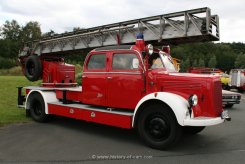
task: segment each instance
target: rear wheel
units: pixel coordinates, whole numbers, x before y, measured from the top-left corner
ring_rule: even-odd
[[[169,107],[158,104],[156,104],[148,107],[143,110],[139,117],[138,122],[138,131],[141,138],[147,145],[153,148],[158,149],[165,149],[170,147],[174,145],[180,138],[182,133],[182,129],[180,125],[178,123],[176,119],[174,114]]]
[[[30,107],[29,112],[30,110],[30,115],[35,121],[40,122],[46,122],[48,119],[48,115],[46,115],[45,110],[45,106],[43,98],[40,93],[35,92],[30,95]]]
[[[183,127],[184,129],[184,133],[188,134],[192,134],[193,135],[199,133],[205,129],[205,126],[196,126],[198,127],[192,126],[187,126]]]

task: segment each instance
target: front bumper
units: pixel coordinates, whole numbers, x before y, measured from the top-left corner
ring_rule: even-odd
[[[220,117],[200,117],[190,118],[184,119],[184,126],[210,126],[219,124],[224,122],[225,120],[229,121],[232,119],[229,116],[227,111],[223,111]]]
[[[241,100],[241,94],[229,91],[223,90],[222,91],[222,103],[223,105],[232,104],[239,104]]]
[[[229,99],[223,99],[222,102],[223,105],[232,104],[240,104],[240,99],[233,99],[235,100]]]

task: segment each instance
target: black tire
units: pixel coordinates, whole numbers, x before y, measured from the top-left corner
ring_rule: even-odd
[[[182,134],[182,129],[180,125],[178,123],[174,114],[169,107],[168,107],[164,105],[157,104],[146,107],[140,114],[137,123],[138,131],[141,138],[147,145],[153,148],[158,149],[165,149],[169,148],[175,144],[177,143],[177,142],[180,138]]]
[[[192,126],[187,126],[183,127],[184,129],[184,133],[193,135],[199,133],[205,129],[205,126],[196,126],[198,127]]]
[[[46,115],[45,110],[45,106],[43,98],[40,93],[35,92],[30,95],[30,107],[29,112],[30,110],[30,115],[33,119],[34,120],[38,122],[46,122],[48,119],[48,115]]]
[[[26,110],[26,117],[31,117],[30,112],[30,110]]]
[[[40,60],[38,56],[34,55],[32,55],[28,57],[25,63],[25,68],[24,73],[25,71],[25,76],[26,76],[28,80],[32,81],[36,81],[40,79],[42,74],[42,65]]]
[[[232,108],[234,104],[225,104],[225,108]]]

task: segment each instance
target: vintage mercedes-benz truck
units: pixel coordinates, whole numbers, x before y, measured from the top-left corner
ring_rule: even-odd
[[[176,32],[177,24],[173,25],[171,18],[173,17],[185,15],[187,19],[179,26],[186,25],[186,36],[179,39],[186,42],[198,39],[202,40],[217,40],[218,37],[209,32],[213,21],[218,22],[217,16],[211,16],[208,8],[199,9],[153,17],[144,18],[101,27],[73,34],[54,36],[32,43],[32,47],[25,47],[18,57],[22,66],[24,75],[31,81],[42,79],[42,86],[30,86],[24,87],[25,91],[25,95],[22,94],[22,86],[18,90],[18,105],[25,108],[26,110],[35,121],[41,122],[45,122],[53,115],[61,116],[123,128],[130,129],[134,128],[137,129],[142,140],[148,145],[153,148],[160,149],[165,149],[175,144],[180,139],[183,132],[193,133],[194,134],[202,131],[205,127],[220,124],[230,119],[227,113],[222,107],[222,92],[220,79],[218,76],[186,73],[179,73],[174,66],[172,59],[169,53],[169,49],[164,48],[157,48],[149,42],[155,43],[159,47],[159,43],[153,41],[160,39],[154,35],[154,28],[159,28],[161,39],[169,37],[169,32],[176,35],[176,38],[168,38],[176,43],[180,37]],[[78,86],[75,81],[75,67],[65,63],[62,54],[84,48],[96,47],[88,53],[83,65],[82,86]],[[207,17],[198,19],[193,15],[200,12],[208,13]],[[160,19],[161,24],[153,25],[147,21],[154,21]],[[140,27],[135,29],[131,24],[136,24]],[[197,30],[204,25],[208,28]],[[162,27],[164,19],[165,25],[164,30]],[[132,35],[134,30],[139,34]]]

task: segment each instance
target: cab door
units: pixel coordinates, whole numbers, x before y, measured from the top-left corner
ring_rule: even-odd
[[[103,106],[107,106],[106,97],[107,87],[106,89],[107,83],[106,77],[107,69],[107,54],[105,53],[91,53],[87,58],[85,62],[82,79],[82,102],[86,104],[98,105]]]
[[[109,107],[117,108],[121,108],[134,109],[141,98],[144,90],[144,82],[142,74],[142,70],[140,70],[140,67],[143,68],[142,65],[139,55],[133,51],[130,51],[126,52],[119,52],[111,53],[109,58],[110,64],[109,70],[107,75],[106,78],[108,82],[107,85],[108,89],[107,94],[107,103]],[[138,65],[141,65],[136,68],[134,63],[138,60]]]

